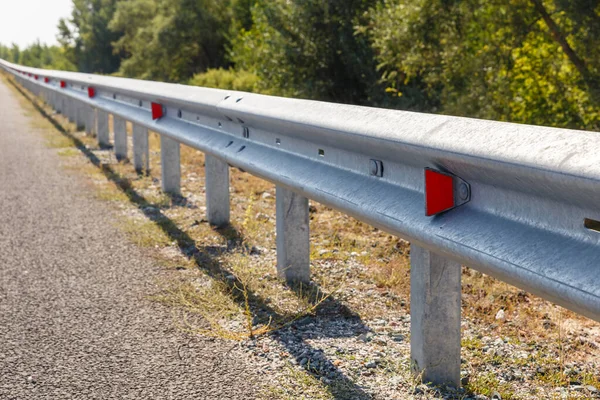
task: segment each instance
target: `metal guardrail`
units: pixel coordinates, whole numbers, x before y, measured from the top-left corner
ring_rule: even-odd
[[[162,182],[165,191],[179,192],[179,143],[187,145],[206,153],[206,189],[208,222],[219,225],[229,222],[229,164],[276,184],[278,273],[289,281],[309,281],[309,249],[308,198],[324,203],[383,230],[411,241],[411,347],[413,367],[428,381],[460,385],[460,264],[472,267],[600,322],[600,137],[598,133],[326,103],[130,79],[29,68],[1,61],[0,65],[28,89],[97,136],[102,145],[108,143],[108,113],[113,114],[116,156],[127,157],[126,119],[134,124],[133,159],[136,169],[147,168],[148,128],[161,136]]]

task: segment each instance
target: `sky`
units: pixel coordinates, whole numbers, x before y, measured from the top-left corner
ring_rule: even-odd
[[[31,44],[39,38],[40,42],[48,44],[57,44],[56,36],[58,32],[57,26],[58,22],[61,17],[69,17],[72,9],[72,0],[0,0],[0,43],[6,45],[10,45],[14,42],[22,48]]]

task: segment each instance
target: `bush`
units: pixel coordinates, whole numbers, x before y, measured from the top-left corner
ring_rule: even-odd
[[[237,71],[233,69],[226,69],[221,68],[217,69],[210,69],[203,73],[196,74],[189,80],[188,84],[196,86],[224,89],[249,92],[256,92],[257,84],[259,80],[258,76],[252,73],[243,70]]]

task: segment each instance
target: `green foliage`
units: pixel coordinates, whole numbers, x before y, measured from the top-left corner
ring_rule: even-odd
[[[544,125],[591,129],[599,129],[600,117],[590,81],[580,74],[532,3],[527,0],[500,1],[470,0],[458,2],[439,0],[421,0],[408,3],[401,0],[386,0],[370,10],[370,24],[363,29],[370,37],[377,52],[378,66],[382,79],[388,86],[387,92],[395,96],[410,94],[412,108],[417,110]],[[600,60],[597,42],[598,27],[588,28],[580,24],[598,20],[599,8],[596,4],[595,11],[584,8],[588,16],[582,17],[577,10],[562,11],[552,1],[544,1],[543,5],[563,32],[569,32],[568,41],[589,66],[597,66]],[[590,77],[598,76],[598,70],[589,69]],[[422,94],[422,97],[412,95],[416,86]],[[569,17],[569,13],[579,15],[580,20]]]
[[[60,47],[35,44],[27,48],[0,46],[0,57],[33,66],[110,74],[269,94],[553,126],[600,130],[600,0],[310,0],[72,0],[74,8],[70,19],[58,21]]]
[[[67,58],[64,51],[61,47],[42,45],[38,41],[27,48],[22,50],[15,44],[10,48],[0,44],[0,58],[16,63],[32,67],[48,69],[57,69],[71,71],[76,71],[76,67]]]
[[[115,72],[119,67],[121,55],[113,50],[112,43],[120,37],[123,32],[110,30],[107,26],[113,17],[117,0],[73,0],[73,11],[69,20],[61,19],[58,24],[59,34],[58,38],[69,60],[76,65],[79,71],[109,74]]]
[[[308,0],[304,1],[266,0],[256,2],[252,8],[252,28],[242,29],[232,40],[230,57],[236,67],[253,73],[260,77],[259,89],[265,93],[350,103],[367,104],[371,102],[377,78],[373,62],[373,56],[367,37],[355,34],[354,25],[361,23],[361,16],[375,0]]]
[[[256,0],[231,0],[231,8],[232,18],[230,30],[231,35],[235,36],[241,29],[248,30],[252,27],[253,20],[252,19],[252,14],[251,10]]]
[[[231,20],[229,2],[220,0],[126,0],[118,2],[115,14],[109,26],[115,32],[123,32],[122,36],[114,43],[115,49],[127,55],[123,60],[119,73],[122,75],[147,79],[181,82],[190,78],[193,74],[211,68],[222,67],[225,63],[226,34]]]
[[[234,90],[238,91],[253,92],[257,91],[257,85],[259,78],[255,75],[246,71],[237,71],[230,69],[226,70],[222,68],[217,69],[209,69],[208,71],[194,75],[193,78],[189,80],[188,84],[190,85],[214,88]]]
[[[5,46],[0,43],[0,58],[6,60],[10,62],[17,63],[19,62],[20,53],[20,49],[17,45],[13,43],[11,47],[9,47]]]

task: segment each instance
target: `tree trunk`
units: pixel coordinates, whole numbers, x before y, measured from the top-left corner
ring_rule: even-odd
[[[598,80],[593,77],[588,70],[584,62],[574,51],[569,44],[558,26],[547,11],[541,0],[531,0],[537,10],[548,27],[554,40],[559,44],[569,59],[578,71],[587,85],[594,100],[600,99],[600,89],[598,86]]]

